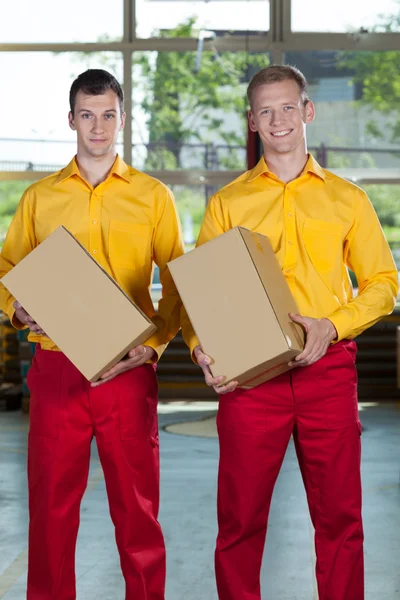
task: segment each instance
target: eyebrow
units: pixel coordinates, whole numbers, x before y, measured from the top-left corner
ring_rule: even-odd
[[[293,105],[297,104],[297,102],[292,100],[293,101],[286,101],[279,103],[282,105]],[[271,108],[271,106],[269,105],[264,105],[260,108],[262,109]]]
[[[89,113],[93,112],[89,109],[84,109],[84,108],[77,111],[80,113],[85,112],[89,112]],[[116,110],[111,108],[112,109],[107,109],[103,112],[107,113],[111,112],[116,113],[118,112]]]

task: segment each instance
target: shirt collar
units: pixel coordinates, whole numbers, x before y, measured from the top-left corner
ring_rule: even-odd
[[[123,161],[121,157],[117,154],[117,156],[109,176],[116,175],[123,179],[129,183],[130,183],[130,174],[128,165]]]
[[[326,177],[326,175],[324,170],[310,153],[309,157],[302,174],[304,174],[308,172],[312,173],[320,178],[324,181],[325,181]]]
[[[122,159],[118,154],[108,177],[115,175],[121,178],[130,183],[130,175],[128,166]],[[83,179],[78,166],[75,156],[65,168],[61,170],[58,178],[56,183],[60,183],[71,177],[77,176],[82,179]]]
[[[270,174],[270,170],[269,170],[264,157],[263,155],[257,164],[249,173],[247,178],[248,182],[251,182],[263,174]]]
[[[60,183],[65,180],[76,175],[80,177],[81,177],[78,166],[76,161],[76,157],[74,157],[66,167],[60,171],[58,178],[56,183]]]
[[[325,172],[311,154],[309,154],[307,162],[300,176],[308,172],[312,173],[320,178],[325,181],[326,177]],[[264,156],[262,156],[258,163],[249,173],[247,179],[248,182],[251,182],[260,176],[260,175],[265,174],[268,176],[273,176],[266,163]]]

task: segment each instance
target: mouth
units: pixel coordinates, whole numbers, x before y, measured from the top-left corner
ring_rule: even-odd
[[[90,142],[95,144],[99,144],[104,143],[107,141],[104,139],[90,139]]]
[[[288,136],[293,130],[291,129],[287,129],[289,130],[284,130],[275,132],[271,132],[271,135],[276,138],[280,138]]]

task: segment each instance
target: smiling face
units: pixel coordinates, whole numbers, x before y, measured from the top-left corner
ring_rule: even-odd
[[[77,132],[78,154],[88,157],[97,158],[111,154],[115,154],[115,150],[119,132],[123,129],[125,121],[125,113],[121,113],[120,102],[117,95],[113,90],[109,89],[104,94],[94,95],[89,95],[85,94],[80,90],[77,94],[74,109],[74,113],[69,112],[69,124],[72,129]]]
[[[305,105],[297,82],[291,79],[265,84],[254,89],[252,97],[252,106],[248,114],[250,130],[259,133],[264,149],[264,155],[293,153],[300,148],[306,152],[306,124],[311,123],[315,115],[313,102],[309,101]]]

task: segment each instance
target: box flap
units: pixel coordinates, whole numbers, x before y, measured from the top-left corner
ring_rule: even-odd
[[[224,375],[229,380],[234,380],[242,373],[254,367],[255,361],[266,362],[287,349],[287,344],[270,302],[239,229],[234,228],[168,264],[178,290],[203,349],[213,360],[211,367],[212,375]]]
[[[299,312],[297,305],[277,260],[268,237],[258,233],[252,232],[240,226],[240,232],[251,256],[255,267],[266,292],[268,296],[289,348],[300,351],[304,348],[304,332],[302,327],[292,321],[288,315],[290,312],[295,313]]]

